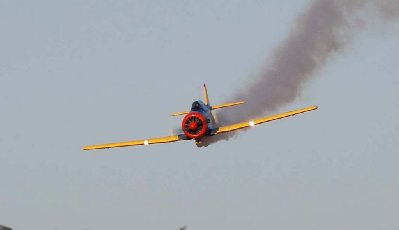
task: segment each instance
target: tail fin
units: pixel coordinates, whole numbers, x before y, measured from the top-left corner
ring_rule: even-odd
[[[206,84],[204,83],[203,89],[204,103],[207,105],[209,105],[210,102],[209,101],[207,90]]]

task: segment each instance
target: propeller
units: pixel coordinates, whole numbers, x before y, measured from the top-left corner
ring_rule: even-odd
[[[206,120],[202,114],[198,112],[191,112],[185,116],[182,123],[182,128],[184,133],[188,138],[193,139],[198,139],[202,138],[205,134],[207,130],[207,124]]]

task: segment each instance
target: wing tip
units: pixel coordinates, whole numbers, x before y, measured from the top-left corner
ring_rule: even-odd
[[[81,149],[85,151],[96,149],[91,146],[85,146]]]

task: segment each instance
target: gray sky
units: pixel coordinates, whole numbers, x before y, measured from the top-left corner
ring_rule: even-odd
[[[284,111],[319,104],[319,110],[261,126],[236,136],[233,140],[220,142],[209,147],[198,149],[192,142],[87,152],[80,150],[83,145],[166,135],[180,124],[180,119],[168,117],[169,113],[187,109],[192,101],[200,97],[202,83],[207,82],[212,103],[221,103],[257,75],[275,47],[286,37],[296,18],[309,1],[140,1],[16,1],[2,0],[0,4],[0,164],[0,224],[19,229],[56,229],[176,229],[184,225],[191,229],[399,229],[399,168],[399,64],[399,22],[382,25],[374,21],[355,37],[352,45],[332,58],[316,77],[305,85],[299,99],[280,110]]]

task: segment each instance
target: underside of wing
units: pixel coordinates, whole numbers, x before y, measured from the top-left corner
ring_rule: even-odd
[[[143,145],[157,144],[174,142],[182,140],[180,135],[174,135],[176,136],[171,136],[141,140],[135,140],[123,142],[120,142],[105,144],[94,145],[88,146],[83,147],[83,150],[105,149],[109,148],[124,147],[132,146]]]
[[[313,107],[309,107],[302,109],[300,109],[271,116],[258,119],[230,125],[226,126],[219,127],[217,131],[216,130],[215,135],[218,134],[234,131],[250,127],[267,122],[269,122],[275,120],[280,119],[291,116],[315,110],[319,107],[315,106],[311,106]]]

